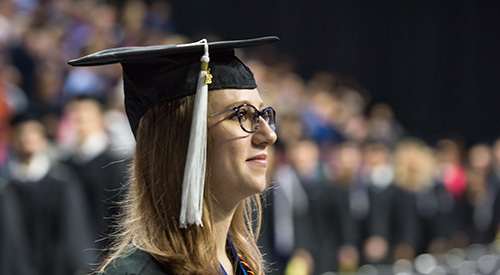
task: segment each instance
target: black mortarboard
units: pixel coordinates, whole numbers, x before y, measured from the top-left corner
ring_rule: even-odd
[[[134,136],[136,133],[139,121],[146,110],[158,103],[166,100],[178,98],[196,93],[197,82],[200,69],[200,57],[203,53],[205,46],[201,43],[193,43],[191,44],[151,46],[145,47],[127,47],[104,50],[67,62],[73,66],[92,66],[121,63],[123,70],[126,111]],[[210,71],[213,76],[212,83],[208,86],[208,90],[226,89],[224,88],[250,89],[257,88],[252,72],[234,54],[234,48],[246,47],[269,43],[279,40],[277,36],[269,36],[260,38],[241,40],[212,42],[208,43],[210,54]]]
[[[179,221],[180,227],[185,227],[189,224],[203,225],[201,221],[204,184],[206,171],[207,121],[207,97],[208,90],[226,89],[252,89],[256,88],[255,80],[250,69],[246,66],[235,56],[234,49],[274,42],[280,39],[275,36],[252,39],[229,41],[223,41],[208,43],[205,39],[191,44],[160,46],[118,48],[101,51],[69,62],[72,66],[91,66],[121,63],[123,70],[125,97],[125,107],[132,131],[136,135],[139,122],[142,115],[154,105],[164,101],[196,94],[187,155],[184,171],[181,210]]]

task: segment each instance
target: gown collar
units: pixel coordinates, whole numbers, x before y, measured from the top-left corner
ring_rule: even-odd
[[[230,261],[237,264],[235,275],[254,275],[254,273],[243,259],[241,255],[237,253],[237,252],[231,237],[228,233],[228,237],[226,243],[226,250],[228,254]],[[223,267],[221,263],[220,265],[223,272],[223,275],[227,275],[227,273]]]

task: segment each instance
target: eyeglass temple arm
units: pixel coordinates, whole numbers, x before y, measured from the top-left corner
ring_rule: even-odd
[[[227,109],[211,115],[208,117],[211,117],[223,114],[229,112],[234,111],[232,112],[236,111],[235,108],[229,108],[231,109]]]

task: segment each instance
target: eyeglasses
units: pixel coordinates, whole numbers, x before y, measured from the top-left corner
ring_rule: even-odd
[[[275,110],[271,107],[267,107],[260,111],[254,106],[249,104],[242,104],[242,105],[232,108],[210,115],[211,117],[223,114],[229,112],[234,112],[236,117],[237,117],[240,125],[243,130],[248,133],[253,133],[257,131],[259,126],[259,117],[262,117],[274,132],[276,130],[276,126],[275,121],[276,114]]]

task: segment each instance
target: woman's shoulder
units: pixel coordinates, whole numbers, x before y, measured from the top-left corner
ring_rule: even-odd
[[[169,275],[170,273],[166,271],[164,267],[148,253],[142,250],[136,248],[131,251],[125,254],[121,254],[107,265],[103,273],[98,274],[100,275]]]

